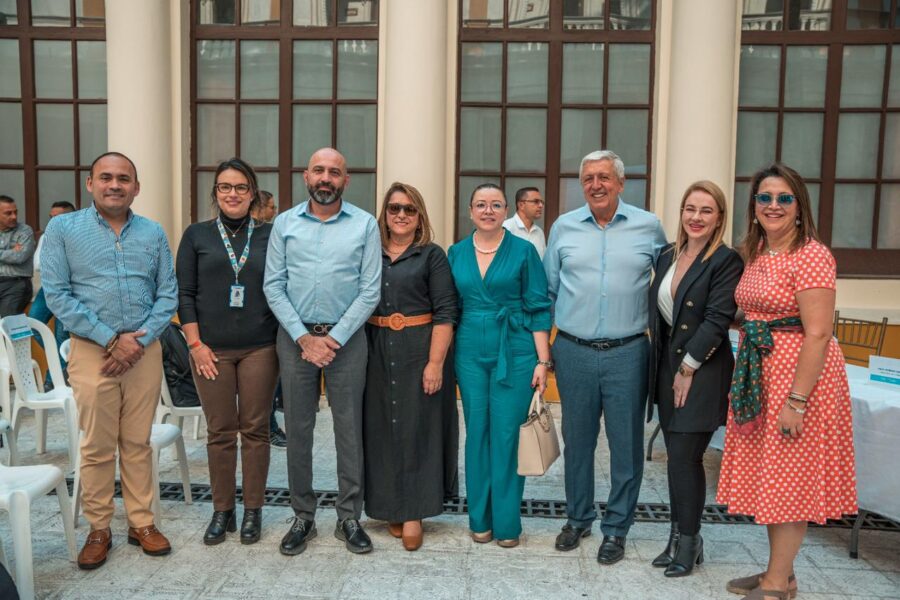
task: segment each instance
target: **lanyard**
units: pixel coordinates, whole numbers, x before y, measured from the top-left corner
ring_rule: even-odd
[[[245,247],[239,260],[237,259],[234,251],[220,218],[216,218],[216,223],[224,244],[233,270],[235,275],[235,283],[238,284],[238,277],[241,270],[247,261],[249,254],[251,238],[254,227],[254,220],[249,218],[247,241]]]

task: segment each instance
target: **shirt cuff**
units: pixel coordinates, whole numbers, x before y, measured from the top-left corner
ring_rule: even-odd
[[[98,323],[88,337],[93,341],[103,347],[104,349],[117,334],[117,333],[102,323]]]
[[[300,322],[295,326],[291,326],[290,328],[286,328],[288,333],[291,337],[292,340],[296,343],[297,340],[304,335],[308,334],[309,332],[306,327]]]
[[[688,367],[695,370],[699,369],[702,365],[702,363],[693,358],[689,353],[686,353],[684,357],[682,362]]]

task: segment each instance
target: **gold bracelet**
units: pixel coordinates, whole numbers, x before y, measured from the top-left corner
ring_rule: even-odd
[[[792,410],[797,413],[801,415],[805,414],[806,410],[806,408],[799,408],[795,406],[790,402],[791,398],[789,397],[787,401],[787,406]]]

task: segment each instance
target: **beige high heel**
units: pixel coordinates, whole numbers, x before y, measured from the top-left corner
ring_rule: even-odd
[[[489,531],[479,533],[475,532],[470,532],[472,540],[478,543],[487,543],[493,540],[492,530],[487,530]]]

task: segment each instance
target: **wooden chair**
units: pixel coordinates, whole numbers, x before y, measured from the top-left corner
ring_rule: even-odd
[[[845,360],[849,363],[868,367],[869,355],[880,355],[882,350],[888,321],[886,316],[879,322],[841,317],[839,311],[835,311],[834,318],[834,334],[844,350]]]

